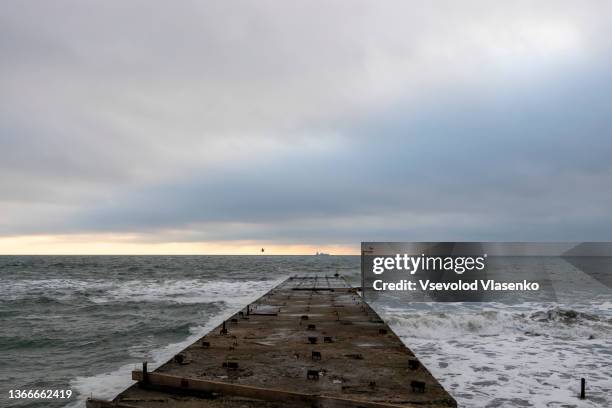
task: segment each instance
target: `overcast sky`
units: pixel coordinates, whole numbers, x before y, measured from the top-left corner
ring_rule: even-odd
[[[361,240],[612,240],[612,2],[368,1],[178,1],[4,1],[0,11],[0,253],[147,253],[182,252],[245,253],[265,245],[278,253],[326,249],[338,253],[356,251]]]

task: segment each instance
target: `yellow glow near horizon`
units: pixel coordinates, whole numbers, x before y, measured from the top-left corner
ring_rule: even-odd
[[[44,235],[4,237],[0,238],[0,255],[260,255],[262,246],[265,250],[264,255],[313,255],[318,251],[338,255],[359,255],[359,242],[354,246],[332,245],[317,246],[306,244],[290,244],[286,245],[270,242],[238,241],[214,242],[147,242],[134,235],[97,234],[93,235]]]

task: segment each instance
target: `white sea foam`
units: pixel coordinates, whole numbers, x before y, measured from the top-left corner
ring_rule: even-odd
[[[186,302],[209,302],[213,299],[225,301],[225,307],[204,325],[191,328],[191,334],[183,340],[158,349],[151,350],[148,361],[150,369],[155,369],[170,359],[174,355],[220,324],[225,318],[237,312],[246,305],[259,297],[268,290],[282,282],[287,277],[282,277],[276,280],[229,282],[220,281],[206,282],[200,282],[191,280],[175,281],[165,281],[158,284],[147,283],[138,285],[125,285],[100,301],[123,300],[127,299],[141,301],[161,300],[169,298],[174,299],[174,295],[185,294],[190,298]],[[131,371],[139,367],[134,364],[126,364],[111,372],[107,372],[88,377],[77,377],[70,382],[70,388],[78,393],[78,400],[67,405],[66,408],[82,408],[86,398],[91,397],[102,399],[111,399],[123,390],[133,384],[131,380]]]
[[[98,303],[111,302],[123,302],[127,301],[138,302],[161,302],[166,301],[180,303],[203,303],[223,301],[230,304],[243,304],[251,298],[253,292],[260,292],[270,288],[270,282],[278,282],[267,280],[216,281],[195,279],[183,279],[181,280],[136,280],[126,281],[98,296],[92,297],[91,300]]]
[[[509,306],[483,304],[478,307],[455,304],[433,306],[428,310],[386,309],[382,306],[378,309],[391,326],[463,407],[603,407],[612,404],[612,385],[609,374],[612,364],[612,327],[606,317],[599,319],[566,312],[561,308],[544,309],[540,314],[529,304],[532,313],[524,313],[527,305]],[[588,399],[583,401],[578,399],[581,376],[587,379]]]
[[[604,310],[611,312],[612,312],[612,301],[606,301],[608,302],[603,302],[598,305],[598,308]]]

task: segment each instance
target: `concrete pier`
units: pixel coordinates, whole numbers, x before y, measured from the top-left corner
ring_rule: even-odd
[[[382,320],[340,276],[296,276],[288,279],[185,349],[155,371],[140,370],[132,372],[132,378],[139,382],[120,393],[113,401],[87,400],[87,408],[123,407],[178,408],[213,407],[428,407],[456,407],[456,402]]]

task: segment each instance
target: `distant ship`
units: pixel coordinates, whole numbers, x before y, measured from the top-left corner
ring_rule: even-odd
[[[329,253],[319,252],[317,251],[315,256],[330,256],[330,254]]]

